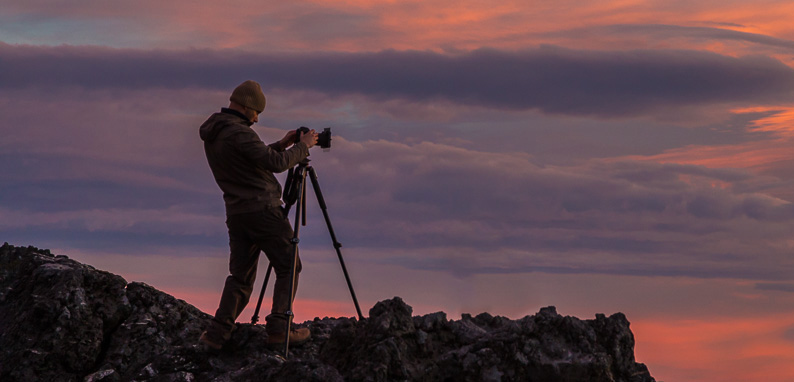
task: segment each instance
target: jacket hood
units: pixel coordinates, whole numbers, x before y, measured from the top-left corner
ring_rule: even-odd
[[[199,130],[200,138],[206,142],[211,142],[216,139],[220,132],[229,125],[238,124],[249,126],[254,125],[243,115],[233,110],[223,108],[221,112],[215,113],[208,118],[201,126]]]

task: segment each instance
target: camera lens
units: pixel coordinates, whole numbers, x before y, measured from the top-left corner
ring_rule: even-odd
[[[330,148],[331,146],[331,133],[330,128],[325,128],[322,133],[318,134],[318,145],[322,148]]]

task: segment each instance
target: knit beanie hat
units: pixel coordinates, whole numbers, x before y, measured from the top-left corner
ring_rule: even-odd
[[[266,100],[259,84],[252,80],[247,80],[235,88],[230,98],[231,101],[259,112],[260,114],[265,108],[266,104]]]

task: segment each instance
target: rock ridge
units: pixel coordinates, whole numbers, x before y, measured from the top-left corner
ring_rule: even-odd
[[[444,312],[412,317],[412,308],[398,297],[376,303],[362,322],[354,318],[316,318],[298,325],[311,329],[313,339],[302,347],[292,349],[288,360],[265,346],[266,333],[260,325],[238,324],[231,340],[218,355],[208,354],[195,345],[209,316],[191,305],[141,282],[128,282],[122,277],[34,247],[16,247],[5,243],[0,249],[0,381],[422,381],[474,381],[655,382],[645,365],[634,361],[634,338],[624,314],[598,315],[592,321],[559,315],[554,307],[543,308],[536,314],[515,320],[483,313],[473,316],[465,313],[460,320],[449,320]]]

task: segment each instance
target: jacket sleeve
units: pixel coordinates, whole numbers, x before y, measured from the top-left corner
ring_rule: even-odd
[[[264,143],[253,130],[236,134],[236,146],[244,157],[253,163],[271,172],[278,173],[285,171],[293,167],[306,158],[309,154],[307,144],[300,142],[294,145],[289,149],[280,152]]]

